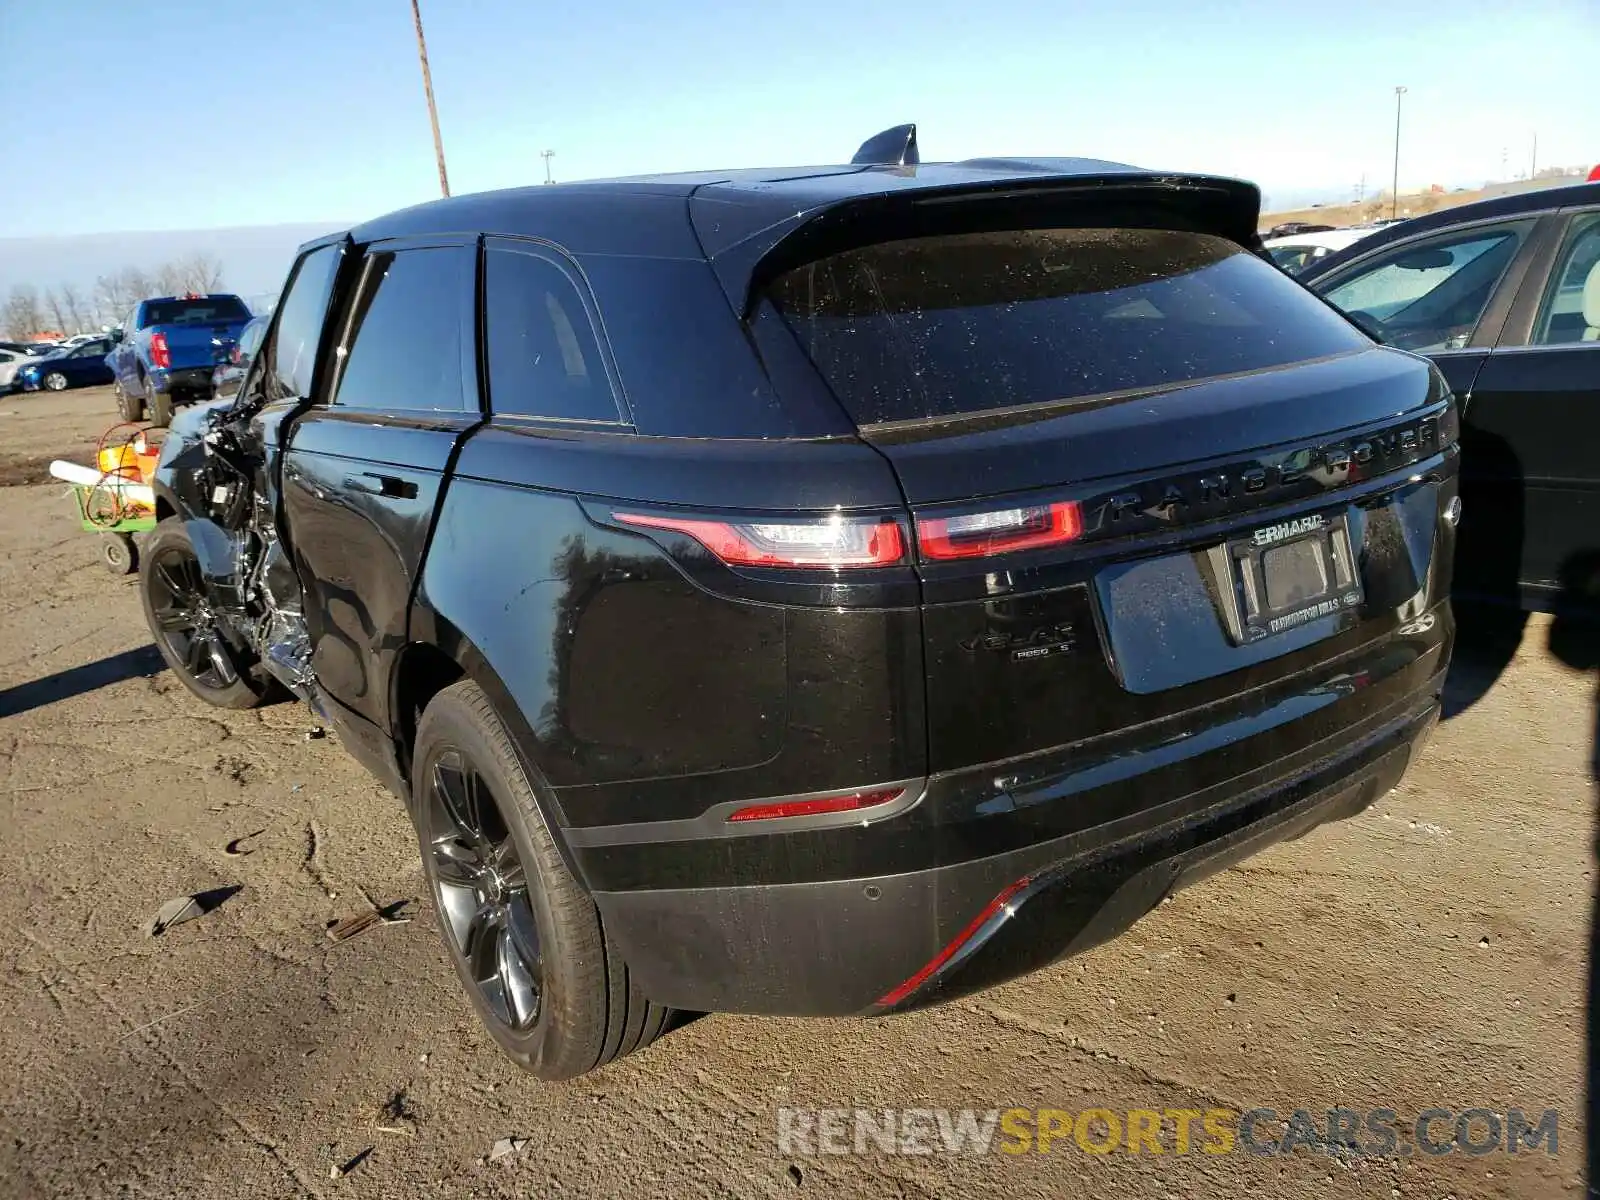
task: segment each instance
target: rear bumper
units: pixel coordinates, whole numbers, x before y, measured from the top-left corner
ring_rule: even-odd
[[[1440,670],[1400,701],[1287,760],[1266,762],[1229,780],[1076,833],[990,856],[894,874],[766,885],[595,891],[607,931],[647,993],[660,1003],[693,1010],[803,1015],[864,1015],[931,1005],[1002,982],[1113,938],[1170,894],[1269,845],[1361,811],[1397,784],[1439,717]]]
[[[196,366],[172,368],[151,368],[148,377],[155,390],[165,392],[180,390],[199,392],[209,396],[212,388],[213,366]]]

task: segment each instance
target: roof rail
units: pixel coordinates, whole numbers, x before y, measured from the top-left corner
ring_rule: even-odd
[[[893,127],[876,134],[863,142],[851,161],[852,165],[881,165],[896,166],[917,165],[920,161],[916,137],[916,125],[912,123]]]

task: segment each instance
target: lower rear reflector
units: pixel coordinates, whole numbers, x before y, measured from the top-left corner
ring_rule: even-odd
[[[905,789],[898,788],[752,805],[734,810],[726,820],[737,822],[837,813],[869,808],[888,803],[905,794]]]
[[[911,995],[950,961],[975,936],[993,919],[1008,902],[1032,882],[1033,876],[1025,876],[1006,887],[986,905],[970,923],[932,959],[917,972],[876,1001],[878,1007],[888,1008],[898,1004]]]

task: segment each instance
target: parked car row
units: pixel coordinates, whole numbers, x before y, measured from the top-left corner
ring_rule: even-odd
[[[40,354],[25,355],[9,350],[0,349],[0,390],[38,390],[59,391],[74,387],[108,383],[113,376],[105,361],[113,343],[109,336],[84,335]]]
[[[115,386],[119,411],[126,421],[148,420],[158,426],[169,426],[176,405],[213,397],[219,377],[239,361],[233,357],[240,337],[253,318],[242,300],[231,294],[188,294],[174,297],[156,297],[140,302],[120,325],[103,334],[80,334],[39,353],[32,347],[9,343],[0,348],[0,390],[62,390],[73,387],[110,383]]]

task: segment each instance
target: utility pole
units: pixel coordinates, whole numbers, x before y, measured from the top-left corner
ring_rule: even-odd
[[[445,198],[450,196],[444,153],[432,85],[418,0],[411,0],[419,51],[419,57],[436,153],[441,192]]]
[[[1391,218],[1397,218],[1398,198],[1398,175],[1400,152],[1401,114],[1402,97],[1408,89],[1404,86],[1396,86],[1394,90],[1396,98],[1396,119],[1393,176],[1391,202]]]
[[[546,178],[544,182],[548,185],[553,183],[551,160],[556,152],[552,149],[545,149],[539,153],[544,162]]]
[[[1533,180],[1536,174],[1537,154],[1537,142],[1538,144],[1537,132],[1534,131],[1532,141],[1532,147],[1530,159],[1529,181]]]

